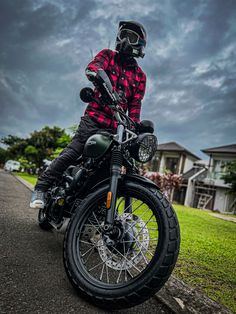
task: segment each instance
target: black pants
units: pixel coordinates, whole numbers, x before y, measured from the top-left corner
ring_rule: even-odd
[[[87,116],[81,117],[81,121],[75,135],[72,140],[70,144],[64,149],[58,157],[54,159],[50,165],[39,177],[35,187],[35,190],[47,191],[52,184],[55,180],[60,178],[65,170],[71,165],[75,164],[78,157],[82,154],[85,143],[90,136],[97,133],[102,128]]]

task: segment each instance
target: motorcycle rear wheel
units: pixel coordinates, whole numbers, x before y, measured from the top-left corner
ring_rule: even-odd
[[[104,186],[91,194],[84,200],[76,211],[69,224],[64,239],[64,264],[66,272],[71,283],[80,294],[90,302],[101,308],[111,309],[120,309],[135,306],[145,301],[158,291],[168,279],[175,265],[178,256],[180,241],[179,224],[173,208],[160,191],[152,187],[142,185],[132,182],[127,182],[124,186],[120,187],[118,193],[116,224],[120,230],[119,238],[114,245],[108,244],[102,232],[103,223],[105,216],[105,205],[108,188]],[[128,212],[124,205],[126,197],[131,197],[132,213]]]
[[[38,216],[38,223],[40,228],[46,231],[48,231],[52,229],[53,227],[49,222],[49,221],[46,215],[45,210],[46,209],[43,208],[39,209]]]

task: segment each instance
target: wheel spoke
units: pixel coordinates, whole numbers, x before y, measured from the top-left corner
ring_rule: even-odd
[[[131,225],[126,231],[126,232],[130,230],[131,228],[137,224],[139,223],[137,221],[136,224],[135,222],[133,226],[131,223]],[[150,210],[149,207],[140,217],[139,215],[139,219],[140,219],[144,216],[146,212]],[[152,214],[151,219],[153,216]],[[132,212],[132,214],[133,214],[133,213]]]
[[[136,209],[132,211],[132,214],[144,204],[143,202],[136,208],[134,208]]]
[[[125,265],[125,259],[122,264],[121,269],[118,275],[117,281],[115,282],[119,283],[119,281],[121,274],[123,270],[123,266]],[[125,253],[125,245],[123,242],[123,249]],[[126,254],[126,258],[128,254],[130,249],[129,248]]]
[[[124,258],[126,258],[124,259],[128,261],[128,263],[129,263],[138,271],[141,273],[141,271],[130,261],[132,260],[128,260],[121,252],[120,254],[120,250],[119,252],[115,247],[112,247],[118,254]]]
[[[100,280],[102,281],[104,269],[106,264],[105,262],[102,267],[102,270],[100,276]]]
[[[107,283],[109,283],[109,273],[107,264],[105,262],[106,270]]]
[[[116,228],[119,228],[119,238],[114,238],[110,237],[115,243],[107,246],[109,235],[105,236],[103,230],[106,207],[100,215],[98,211],[104,201],[104,197],[93,206],[83,225],[82,229],[78,229],[77,234],[77,249],[81,260],[82,266],[86,272],[95,279],[107,285],[121,284],[125,284],[143,272],[147,267],[153,258],[159,238],[158,225],[158,221],[155,216],[153,207],[149,203],[147,199],[143,199],[136,196],[130,196],[130,203],[125,206],[126,196],[121,195],[117,202],[116,209]]]
[[[152,258],[154,256],[153,253],[152,253],[141,244],[136,237],[133,238],[137,239],[135,242],[134,240],[135,243],[139,242],[143,249],[144,248],[146,251],[147,252],[152,255]],[[131,235],[130,232],[129,234]],[[133,235],[132,234],[132,236],[133,236]],[[147,240],[146,239],[146,241],[147,241]]]
[[[102,262],[94,266],[88,270],[89,272],[94,269],[103,264],[107,263],[107,261],[111,260],[112,257],[108,258],[107,257],[106,261],[102,261]]]
[[[125,209],[124,207],[124,212],[128,211],[126,210],[128,209],[135,204],[138,200],[136,198],[134,201],[133,200],[131,204],[129,204]],[[124,196],[120,202],[119,202],[117,210],[118,209],[120,205],[124,200],[125,202],[125,200]],[[140,207],[142,204],[139,206]]]
[[[95,248],[91,248],[91,250],[89,254],[84,262],[85,263],[87,263],[90,257],[94,251],[92,250]]]
[[[89,252],[94,249],[95,245],[94,246],[88,249],[85,253],[81,254],[82,258],[83,257]]]

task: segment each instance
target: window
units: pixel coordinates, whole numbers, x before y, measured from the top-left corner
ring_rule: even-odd
[[[178,158],[168,157],[166,157],[165,168],[173,173],[176,173],[177,172]]]

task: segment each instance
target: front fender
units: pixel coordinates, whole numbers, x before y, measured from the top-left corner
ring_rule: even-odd
[[[126,175],[122,175],[119,179],[119,185],[124,184],[127,182],[134,182],[138,183],[142,185],[146,185],[153,188],[160,190],[160,188],[152,181],[151,180],[140,175],[134,174],[124,174]],[[89,193],[91,193],[95,191],[100,187],[106,185],[107,185],[109,189],[110,180],[110,177],[108,177],[93,186],[89,191]]]

